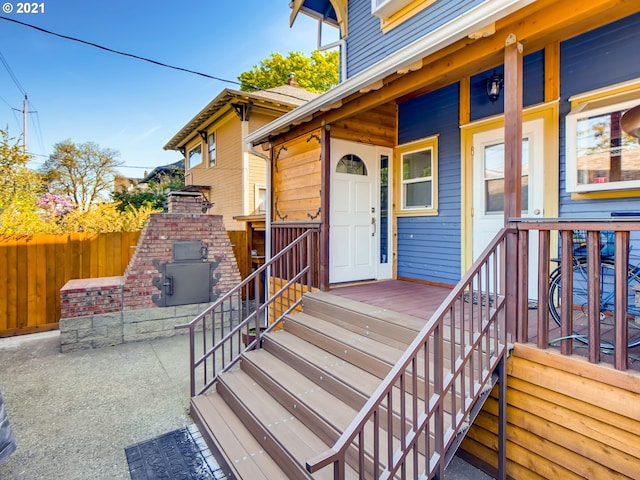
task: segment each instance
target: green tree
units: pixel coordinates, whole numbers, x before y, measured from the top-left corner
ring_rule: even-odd
[[[122,164],[117,159],[119,155],[117,151],[109,149],[103,149],[93,142],[88,142],[77,145],[68,139],[55,145],[53,155],[52,153],[41,169],[42,176],[49,192],[67,195],[74,201],[80,211],[86,211],[93,204],[99,201],[112,190],[113,180],[116,168]]]
[[[149,207],[155,210],[162,210],[167,199],[168,192],[180,190],[184,185],[184,170],[177,168],[168,174],[161,175],[159,180],[136,186],[130,190],[123,189],[120,191],[114,191],[112,197],[115,202],[119,202],[118,209],[123,212],[144,207]]]
[[[339,83],[339,50],[321,52],[316,50],[308,57],[298,51],[291,52],[285,57],[279,53],[273,53],[250,70],[239,75],[238,79],[241,83],[241,91],[261,90],[279,86],[286,84],[292,72],[300,87],[313,92],[323,93]]]

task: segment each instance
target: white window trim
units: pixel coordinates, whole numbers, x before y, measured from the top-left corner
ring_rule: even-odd
[[[256,184],[254,186],[254,211],[258,211],[260,213],[266,212],[267,204],[268,201],[267,196],[267,189],[266,185],[262,185]],[[264,210],[259,210],[259,196],[260,190],[264,190],[265,192],[265,201]]]
[[[438,215],[438,135],[431,137],[422,139],[396,147],[397,152],[396,157],[398,164],[398,186],[396,215],[401,216]],[[403,156],[409,154],[427,150],[431,151],[431,177],[421,177],[403,180]],[[431,206],[425,206],[405,207],[404,190],[404,184],[423,182],[421,181],[431,180]]]
[[[208,167],[211,168],[215,167],[217,163],[217,133],[218,132],[214,131],[212,132],[208,132],[207,135],[206,148],[207,146],[207,157]],[[210,145],[209,140],[212,135],[214,136],[215,150],[215,157],[213,160],[213,164],[212,162],[210,152]]]
[[[565,122],[565,130],[566,134],[565,145],[566,192],[580,193],[635,189],[640,188],[640,180],[611,182],[599,184],[592,184],[582,185],[578,184],[577,169],[577,122],[581,119],[608,113],[615,111],[625,110],[639,104],[640,99],[636,99],[616,102],[621,97],[625,97],[628,95],[615,95],[609,98],[610,102],[605,102],[600,98],[578,104],[566,117]]]
[[[202,143],[198,144],[197,144],[187,150],[186,163],[188,163],[188,165],[185,169],[189,169],[193,168],[198,165],[202,164],[204,160],[203,152]],[[191,161],[191,152],[192,152],[198,148],[199,146],[200,150],[200,162],[196,164],[192,164]]]

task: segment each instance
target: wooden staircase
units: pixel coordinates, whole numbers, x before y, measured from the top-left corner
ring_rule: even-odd
[[[414,339],[426,322],[414,317],[384,310],[323,292],[304,295],[303,311],[284,317],[282,329],[271,331],[263,336],[263,348],[244,352],[237,366],[219,376],[213,391],[191,398],[191,414],[217,460],[228,473],[228,478],[249,479],[334,479],[333,468],[324,468],[313,474],[307,472],[306,461],[330,450]],[[374,452],[365,437],[365,455],[359,455],[354,447],[347,455],[346,478],[372,478]],[[401,394],[393,392],[393,424],[401,423],[399,411],[411,410],[411,405],[402,405]],[[434,361],[417,362],[419,392],[423,390],[425,377],[425,368],[432,369]],[[476,414],[496,380],[495,374],[490,384],[482,386],[481,401],[473,408]],[[386,455],[390,441],[394,450],[401,440],[380,435]],[[386,402],[381,409],[381,423],[389,421]],[[454,405],[469,400],[460,396],[446,400]],[[457,433],[460,438],[451,447],[455,451],[465,431]],[[480,358],[471,368],[481,369],[483,362]],[[447,352],[457,350],[455,346],[444,348],[446,364]],[[420,456],[430,447],[422,444]],[[414,472],[409,471],[406,478],[415,478]],[[451,459],[453,451],[445,453]]]

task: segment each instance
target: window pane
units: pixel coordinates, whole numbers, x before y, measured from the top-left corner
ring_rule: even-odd
[[[425,178],[423,177],[431,178],[432,174],[432,153],[431,149],[410,153],[403,155],[403,180],[408,180],[418,178]]]
[[[192,167],[201,163],[202,159],[202,147],[203,146],[199,145],[198,146],[194,148],[189,151],[188,162],[188,167]]]
[[[367,176],[367,171],[366,166],[362,160],[357,155],[351,154],[347,154],[340,159],[337,165],[336,170],[337,173],[345,173],[349,174],[362,175]]]
[[[427,207],[427,208],[431,207],[432,187],[432,181],[423,181],[421,182],[408,183],[404,185],[404,208],[412,208],[418,207],[422,208]]]
[[[484,147],[485,169],[484,173],[485,183],[485,214],[495,214],[504,212],[504,143],[499,144],[492,145]],[[522,213],[528,212],[528,185],[529,163],[529,138],[524,138],[522,144],[522,160],[521,201]]]
[[[380,244],[379,259],[380,263],[385,264],[389,262],[388,249],[388,181],[389,157],[386,155],[381,155],[380,158]]]
[[[209,162],[210,166],[214,166],[216,162],[216,140],[215,133],[211,133],[208,137],[208,144]]]
[[[640,145],[636,139],[626,134],[620,127],[620,117],[624,111],[615,111],[610,113],[579,119],[576,126],[577,130],[577,143],[576,147],[577,157],[577,185],[598,184],[612,182],[640,180]]]

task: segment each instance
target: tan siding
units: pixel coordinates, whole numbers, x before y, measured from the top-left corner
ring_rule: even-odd
[[[208,128],[208,132],[216,131],[216,141],[217,155],[215,167],[209,167],[208,155],[204,153],[204,161],[199,165],[189,170],[186,180],[187,184],[211,186],[210,201],[214,204],[208,213],[222,215],[226,230],[244,230],[244,223],[233,220],[234,216],[243,215],[242,204],[242,150],[241,123],[235,113],[229,112],[212,126]],[[194,139],[187,144],[192,147],[199,140]],[[203,141],[203,151],[206,151],[206,145]]]
[[[256,186],[266,187],[266,161],[250,153],[249,158],[249,213],[253,213],[257,209],[256,198]]]
[[[309,221],[312,216],[316,222],[321,220],[320,212],[321,162],[320,131],[315,131],[274,147],[272,167],[273,171],[273,221]]]
[[[508,363],[507,398],[507,475],[512,478],[637,478],[640,466],[640,377],[634,374],[611,370],[606,366],[590,364],[583,360],[565,357],[524,345],[517,345]],[[498,405],[497,386],[462,444],[462,450],[497,468],[497,446]]]
[[[264,126],[275,119],[281,115],[268,115],[266,112],[262,111],[258,113],[254,112],[250,117],[249,124],[249,133],[250,133]]]
[[[241,125],[239,119],[236,117],[217,128],[217,162],[215,167],[209,169],[214,176],[212,184],[212,200],[214,205],[211,213],[224,215],[224,224],[228,230],[240,230],[245,228],[245,224],[234,220],[233,216],[243,215],[242,202],[243,189],[242,174],[242,165],[243,161],[242,150]]]

